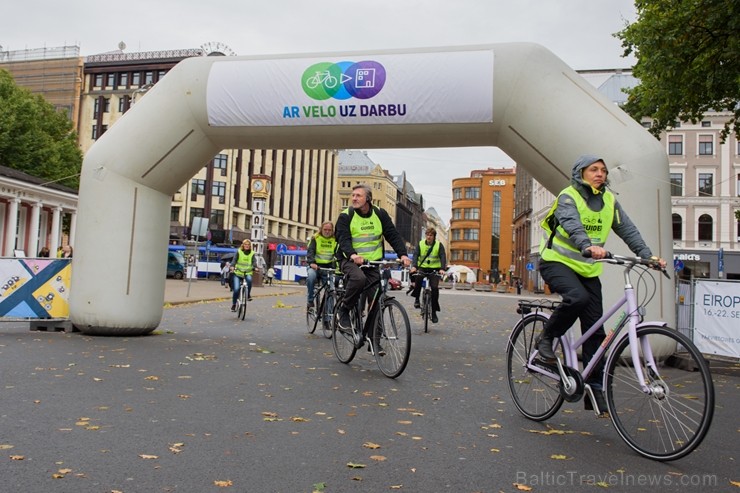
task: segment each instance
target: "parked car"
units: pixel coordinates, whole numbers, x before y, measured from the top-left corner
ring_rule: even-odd
[[[182,253],[169,251],[168,254],[167,269],[166,276],[171,277],[175,279],[183,279],[185,272],[185,268],[186,263]]]
[[[389,281],[389,289],[392,290],[402,290],[402,286],[401,281],[400,281],[394,278],[390,278]]]

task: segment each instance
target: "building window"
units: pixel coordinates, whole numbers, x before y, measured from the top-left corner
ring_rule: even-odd
[[[680,173],[670,173],[671,192],[671,196],[683,196],[683,175]]]
[[[479,257],[478,255],[478,251],[476,250],[464,250],[462,251],[463,255],[463,259],[464,261],[473,262],[477,262]]]
[[[740,172],[737,176],[736,183],[736,194],[739,198],[740,196]]]
[[[129,74],[126,72],[124,72],[119,74],[119,87],[123,88],[127,88],[128,86]]]
[[[176,222],[179,221],[180,212],[181,208],[180,206],[172,206],[171,209],[170,221]]]
[[[110,111],[110,98],[103,98],[103,112],[105,113],[109,113]]]
[[[713,173],[699,173],[698,178],[698,188],[699,196],[713,196]]]
[[[451,255],[452,262],[453,261],[460,261],[461,259],[461,251],[459,250],[452,250]]]
[[[144,74],[144,84],[150,84],[154,82],[153,77],[153,72],[151,71],[146,71]]]
[[[683,155],[683,136],[679,135],[669,135],[668,152],[669,155]]]
[[[472,228],[468,228],[463,230],[463,239],[466,240],[476,240],[476,242],[479,238],[479,231],[476,227],[476,229]]]
[[[454,189],[453,190],[453,200],[461,199],[462,197],[462,189],[460,188],[456,188]]]
[[[159,70],[157,73],[157,81],[161,80],[166,74],[168,72],[164,70]]]
[[[673,213],[672,216],[672,222],[673,240],[679,241],[682,240],[682,218],[679,214]]]
[[[114,73],[108,73],[107,76],[106,86],[111,88],[115,87],[115,78],[116,74]]]
[[[209,221],[209,227],[215,227],[215,229],[223,229],[224,226],[225,212],[224,210],[212,210]]]
[[[698,241],[713,241],[713,220],[711,216],[707,214],[704,214],[699,217],[698,224]]]
[[[97,125],[93,125],[92,127],[91,138],[92,140],[96,140],[98,137],[98,130]]]
[[[119,113],[125,113],[130,107],[130,96],[126,95],[122,95],[119,99],[118,109]]]
[[[698,154],[701,155],[709,155],[709,156],[713,155],[713,139],[712,135],[699,135],[699,145]]]
[[[341,201],[341,206],[343,210],[349,206],[349,199],[347,198],[342,198]]]
[[[101,88],[103,86],[104,74],[95,74],[94,77],[93,87],[97,88]]]
[[[205,195],[205,180],[197,179],[193,179],[191,182],[191,201],[196,201],[198,195]]]
[[[480,212],[480,208],[466,208],[464,211],[464,218],[467,219],[471,220],[475,220],[479,219]]]
[[[452,219],[455,220],[460,220],[462,217],[462,209],[452,209]]]
[[[490,255],[491,259],[491,269],[498,269],[499,264],[500,250],[501,222],[501,191],[493,191],[492,203],[491,234],[492,234]]]
[[[193,218],[197,217],[201,217],[201,219],[204,215],[204,210],[203,208],[199,208],[193,207],[194,208],[190,208],[189,215],[188,225],[192,225],[193,223]]]
[[[99,117],[100,107],[100,100],[101,99],[97,98],[94,100],[93,117],[93,118],[97,118]]]
[[[131,86],[139,86],[141,83],[141,73],[139,72],[134,72],[133,71],[132,76]]]
[[[213,160],[213,164],[214,170],[220,170],[220,176],[227,176],[227,160],[228,156],[225,154],[217,154]]]
[[[214,181],[212,185],[212,195],[217,196],[220,204],[224,204],[225,202],[226,182]]]
[[[480,187],[465,187],[465,198],[468,199],[479,199],[480,197]]]
[[[711,122],[709,121],[702,121],[701,123],[701,127],[706,128],[712,127],[711,126]]]
[[[453,229],[451,232],[452,238],[450,239],[455,240],[461,240],[461,230],[459,229]]]

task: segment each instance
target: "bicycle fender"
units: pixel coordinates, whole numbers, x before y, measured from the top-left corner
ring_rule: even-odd
[[[661,321],[644,321],[644,322],[637,324],[636,328],[638,329],[645,326],[655,326],[666,327],[668,326],[667,322]]]

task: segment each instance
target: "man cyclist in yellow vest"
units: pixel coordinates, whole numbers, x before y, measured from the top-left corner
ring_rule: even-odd
[[[555,338],[561,337],[579,318],[583,331],[592,326],[603,314],[601,285],[599,277],[604,265],[593,260],[606,258],[604,246],[611,229],[623,240],[634,254],[642,258],[651,258],[652,254],[633,222],[628,217],[607,187],[608,170],[603,159],[590,155],[584,155],[577,160],[572,170],[571,185],[561,192],[542,223],[544,234],[540,246],[541,260],[539,266],[540,273],[551,290],[562,297],[562,301],[546,324],[537,346],[540,357],[546,360],[554,360],[553,342]],[[604,412],[607,408],[602,392],[603,362],[601,367],[597,367],[586,383],[590,385],[600,412]],[[583,346],[583,363],[585,368],[605,337],[604,330],[602,326]],[[584,402],[586,409],[592,410],[592,402],[588,398]],[[665,260],[653,257],[664,268]]]
[[[315,234],[310,241],[307,248],[307,262],[309,266],[307,270],[307,308],[310,309],[314,306],[315,288],[315,284],[317,277],[322,283],[327,273],[319,271],[319,268],[334,268],[336,262],[335,255],[337,244],[334,234],[333,223],[330,221],[322,223],[320,232]]]
[[[436,229],[429,227],[425,233],[425,239],[419,243],[414,260],[414,264],[409,271],[412,275],[418,271],[415,277],[414,288],[412,294],[415,300],[414,305],[415,308],[420,308],[419,298],[424,277],[428,277],[431,289],[432,299],[432,314],[431,319],[434,324],[438,322],[437,312],[440,311],[439,298],[439,276],[428,275],[435,272],[443,276],[446,263],[446,255],[444,246],[436,240]]]
[[[245,277],[247,281],[247,291],[248,301],[252,301],[251,293],[252,285],[252,274],[257,271],[255,255],[251,248],[251,240],[245,239],[236,253],[234,259],[234,269],[232,279],[232,303],[231,312],[236,311],[236,305],[239,294],[241,283]]]
[[[362,269],[358,267],[366,261],[379,261],[384,259],[384,238],[407,267],[410,263],[404,241],[385,210],[372,205],[372,190],[367,184],[360,184],[353,187],[351,197],[352,205],[341,213],[336,222],[336,234],[339,247],[337,256],[340,260],[340,269],[348,277],[345,286],[344,303],[338,307],[339,326],[345,330],[351,329],[349,314],[350,307],[355,306],[366,284],[381,280],[378,269]]]

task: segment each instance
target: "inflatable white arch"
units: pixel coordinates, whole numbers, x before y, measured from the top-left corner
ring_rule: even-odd
[[[614,180],[618,165],[623,172],[613,186],[653,250],[670,259],[672,251],[667,155],[658,141],[543,46],[526,43],[396,51],[292,55],[276,57],[207,57],[186,59],[175,67],[93,145],[85,157],[81,177],[74,265],[70,296],[70,321],[84,333],[102,335],[146,335],[159,325],[163,310],[166,256],[171,196],[217,153],[224,148],[389,148],[498,146],[555,194],[568,183],[573,162],[582,153],[597,153],[605,159]],[[672,283],[661,281],[659,301],[652,303],[655,318],[673,321]],[[605,276],[606,299],[621,289],[621,273]],[[616,252],[626,248],[615,239]]]

